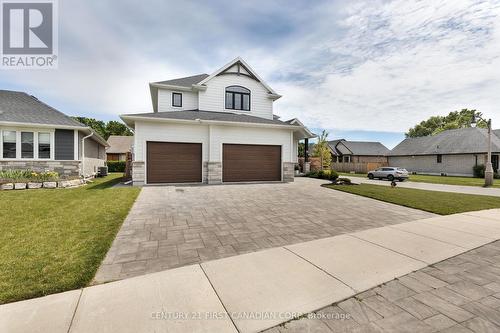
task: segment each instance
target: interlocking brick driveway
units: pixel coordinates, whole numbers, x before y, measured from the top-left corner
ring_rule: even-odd
[[[95,278],[96,283],[120,279],[258,250],[328,237],[340,234],[430,217],[435,215],[424,212],[320,187],[324,181],[307,178],[296,178],[294,183],[253,184],[183,187],[168,186],[144,187],[118,234]]]
[[[498,241],[422,269],[362,293],[339,303],[320,310],[301,319],[287,323],[266,331],[266,333],[322,332],[413,332],[445,332],[450,333],[461,332],[465,333],[500,332],[500,241]]]

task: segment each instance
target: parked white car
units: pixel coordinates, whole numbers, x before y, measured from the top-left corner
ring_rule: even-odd
[[[396,179],[400,181],[404,181],[404,180],[409,178],[409,174],[407,170],[403,168],[395,167],[382,167],[375,170],[369,171],[368,174],[368,178],[371,179],[377,178],[380,179],[387,179],[391,181],[395,180]]]

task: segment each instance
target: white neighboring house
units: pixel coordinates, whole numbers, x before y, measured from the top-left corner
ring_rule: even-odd
[[[148,113],[122,115],[121,119],[135,131],[133,168],[132,175],[134,185],[165,183],[202,183],[215,184],[235,182],[270,181],[293,182],[294,166],[297,161],[299,140],[316,136],[296,119],[281,121],[273,113],[273,102],[281,97],[259,77],[257,73],[242,59],[238,57],[210,75],[204,74],[165,81],[150,83],[150,88],[154,112]]]
[[[56,171],[62,176],[83,176],[88,177],[96,174],[98,167],[105,165],[105,149],[108,145],[106,141],[88,127],[44,103],[35,97],[23,92],[0,90],[0,170],[31,170],[39,172],[48,171]]]

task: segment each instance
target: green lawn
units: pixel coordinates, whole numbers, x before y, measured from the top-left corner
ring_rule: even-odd
[[[351,193],[379,200],[443,215],[479,210],[495,208],[500,208],[500,197],[474,195],[412,189],[398,187],[394,188],[385,186],[365,184],[347,186],[337,185],[324,185],[326,187],[337,190]]]
[[[74,189],[51,189],[12,191],[0,191],[0,304],[69,290],[86,286],[92,279],[140,190],[132,187],[118,188],[109,188],[120,181],[121,174],[112,174],[107,177],[96,179],[94,183]]]
[[[416,182],[428,183],[441,184],[455,185],[474,186],[484,186],[484,179],[480,178],[450,176],[417,175],[410,175],[409,181]],[[342,173],[338,173],[343,177],[367,177],[367,174],[358,174]],[[496,179],[493,186],[500,188],[500,180]]]

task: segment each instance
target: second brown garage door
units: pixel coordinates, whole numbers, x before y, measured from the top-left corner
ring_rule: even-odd
[[[281,181],[281,146],[269,145],[252,145],[230,144],[223,144],[223,182],[265,181]]]
[[[151,184],[156,183],[194,183],[202,181],[202,147],[201,143],[181,143],[159,142],[147,142],[147,183]]]

